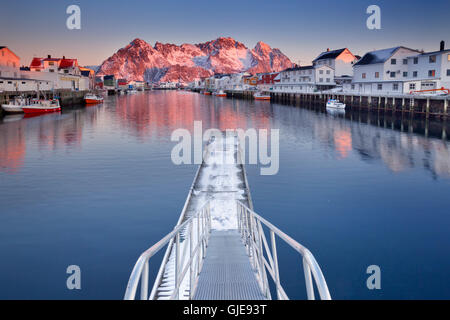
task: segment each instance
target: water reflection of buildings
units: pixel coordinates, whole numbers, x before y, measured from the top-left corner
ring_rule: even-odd
[[[444,139],[431,139],[423,135],[412,133],[410,129],[403,132],[392,130],[401,124],[393,124],[378,116],[377,119],[365,120],[358,118],[333,118],[320,113],[310,120],[314,122],[314,132],[315,136],[333,148],[341,159],[347,157],[352,148],[363,160],[381,160],[392,172],[399,172],[416,167],[422,167],[426,170],[431,172],[433,176],[450,177],[450,143]],[[413,124],[409,123],[409,128],[413,129]]]
[[[24,159],[27,149],[33,148],[42,149],[60,150],[66,148],[79,148],[81,144],[83,129],[87,124],[94,126],[98,115],[99,110],[80,109],[64,114],[45,114],[30,118],[25,118],[14,116],[6,116],[0,125],[0,171],[13,172],[19,170],[24,164]]]
[[[26,154],[26,143],[25,139],[26,123],[20,120],[15,121],[6,122],[1,125],[0,130],[0,171],[12,172],[16,171],[23,166],[25,154]]]

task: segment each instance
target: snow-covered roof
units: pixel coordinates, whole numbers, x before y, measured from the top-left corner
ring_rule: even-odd
[[[398,49],[402,48],[413,51],[419,51],[408,48],[400,46],[396,47],[373,51],[367,53],[354,65],[365,65],[383,63],[389,59]]]
[[[340,49],[329,51],[322,52],[315,60],[312,61],[314,62],[318,60],[327,59],[334,59],[338,57],[346,48],[341,48],[343,49]]]

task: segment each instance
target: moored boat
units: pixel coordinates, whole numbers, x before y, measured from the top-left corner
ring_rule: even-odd
[[[7,104],[2,104],[1,106],[3,110],[7,113],[23,113],[23,105],[24,107],[27,103],[27,100],[23,97],[16,97],[15,99]]]
[[[257,100],[270,100],[270,95],[266,94],[265,94],[262,92],[256,92],[254,95],[254,99]]]
[[[36,100],[31,104],[23,106],[23,111],[25,114],[38,113],[44,113],[60,111],[61,109],[59,102],[59,100],[55,99],[51,99],[53,100]]]
[[[103,97],[98,96],[94,94],[87,94],[84,98],[86,104],[98,104],[103,102]]]
[[[341,109],[345,109],[346,105],[347,104],[342,103],[338,100],[334,99],[329,99],[326,104],[326,107],[329,108]]]
[[[211,95],[211,92],[207,91],[204,91],[203,94],[206,95]]]
[[[225,97],[227,96],[225,92],[222,90],[219,91],[214,94],[218,97]]]

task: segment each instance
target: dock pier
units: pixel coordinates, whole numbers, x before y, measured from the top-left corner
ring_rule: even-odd
[[[450,97],[446,96],[424,96],[402,95],[382,95],[362,94],[340,93],[292,93],[265,91],[266,94],[270,94],[272,101],[293,105],[297,105],[306,103],[308,104],[325,106],[328,99],[337,99],[346,104],[348,110],[357,109],[379,112],[394,113],[402,113],[428,118],[432,117],[446,120],[450,118],[449,103]],[[253,95],[256,91],[248,90],[225,90],[227,97],[242,99],[254,99]]]
[[[59,97],[61,106],[62,108],[66,107],[70,107],[76,105],[80,105],[84,103],[84,96],[90,91],[75,91],[68,89],[59,89],[52,91],[51,90],[45,91],[40,91],[40,97],[45,97],[47,100],[55,95]],[[6,91],[4,92],[0,92],[0,104],[5,104],[12,100],[17,96],[23,96],[31,98],[36,98],[36,91]],[[0,107],[0,115],[4,111]]]

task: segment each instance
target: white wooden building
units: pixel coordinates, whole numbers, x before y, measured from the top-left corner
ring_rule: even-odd
[[[401,94],[404,92],[403,85],[404,81],[408,79],[408,58],[421,52],[401,46],[397,47],[373,51],[366,53],[353,67],[353,79],[351,83],[344,84],[344,91],[352,93],[371,94]]]

